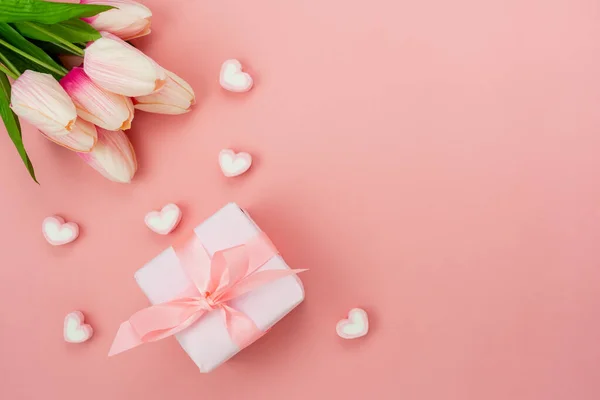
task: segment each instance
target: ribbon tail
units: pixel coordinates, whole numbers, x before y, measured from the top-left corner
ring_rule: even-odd
[[[133,348],[145,343],[159,340],[174,335],[190,326],[204,314],[206,310],[198,304],[197,300],[184,298],[156,305],[143,309],[132,315],[129,320],[122,323],[117,333],[109,352],[109,356],[115,355]]]
[[[261,331],[254,322],[253,320],[243,313],[227,305],[222,305],[222,309],[226,324],[227,330],[233,342],[238,346],[240,350],[243,349],[265,334],[265,332]]]
[[[141,345],[143,343],[141,339],[129,321],[124,321],[121,325],[118,331],[110,349],[108,355],[110,357]]]

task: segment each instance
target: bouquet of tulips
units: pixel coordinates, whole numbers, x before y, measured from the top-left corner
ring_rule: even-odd
[[[24,148],[18,116],[37,128],[46,138],[77,153],[83,160],[111,181],[129,183],[137,170],[135,153],[124,131],[131,127],[135,110],[166,114],[181,114],[189,111],[195,100],[193,89],[175,74],[162,68],[156,62],[127,42],[131,39],[149,34],[152,13],[147,7],[132,0],[81,0],[80,4],[50,2],[39,0],[0,0],[0,112],[8,133],[33,179],[36,179],[32,164]]]

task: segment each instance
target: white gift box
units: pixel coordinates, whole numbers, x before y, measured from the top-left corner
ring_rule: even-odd
[[[294,274],[266,284],[240,297],[230,301],[229,305],[247,315],[261,331],[266,331],[304,300],[304,291],[300,279]],[[211,371],[238,353],[240,349],[231,339],[222,316],[217,309],[202,316],[196,323],[175,335],[180,344],[203,373]],[[258,234],[261,230],[246,213],[234,203],[230,203],[196,227],[194,231],[211,257],[215,252],[243,244]],[[190,279],[181,266],[173,248],[171,246],[135,273],[135,280],[153,305],[177,299],[190,286]],[[291,269],[280,255],[275,255],[257,271],[284,269]]]

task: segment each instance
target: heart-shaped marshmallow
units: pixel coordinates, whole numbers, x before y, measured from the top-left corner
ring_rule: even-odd
[[[82,312],[78,311],[70,312],[65,318],[64,323],[64,341],[71,343],[82,343],[88,340],[92,337],[93,333],[92,327],[88,324],[84,324],[84,316]]]
[[[45,238],[51,245],[57,246],[67,244],[74,241],[79,236],[79,228],[77,224],[73,222],[65,223],[64,219],[58,216],[51,216],[44,219],[42,225],[42,231]]]
[[[353,339],[365,336],[368,332],[369,326],[367,313],[363,310],[359,308],[354,308],[348,312],[348,319],[341,320],[337,323],[336,330],[339,337],[346,339]]]
[[[223,173],[227,177],[234,177],[242,174],[246,172],[250,167],[252,163],[252,158],[250,154],[244,152],[236,153],[230,149],[225,149],[220,152],[219,157],[219,164]]]
[[[220,75],[220,84],[225,89],[232,92],[247,92],[253,87],[253,79],[248,73],[242,72],[242,65],[238,60],[234,59],[226,60],[222,65]]]
[[[176,204],[171,203],[166,205],[159,211],[150,211],[145,217],[145,224],[153,231],[162,235],[166,235],[172,232],[178,225],[182,217],[182,213],[180,209]]]

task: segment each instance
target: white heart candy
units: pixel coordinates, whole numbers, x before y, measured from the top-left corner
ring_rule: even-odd
[[[145,223],[151,230],[159,234],[166,235],[173,231],[178,225],[181,220],[182,214],[181,209],[175,204],[171,203],[166,205],[159,211],[153,211],[148,213],[145,217]]]
[[[223,88],[229,91],[236,92],[247,92],[253,87],[253,79],[248,73],[242,72],[242,65],[238,60],[234,59],[226,60],[222,65],[220,75],[220,83]]]
[[[250,167],[252,163],[252,158],[250,154],[244,152],[236,153],[230,149],[225,149],[220,152],[219,157],[219,164],[223,173],[227,177],[234,177],[242,174],[246,172]]]
[[[65,223],[64,219],[58,216],[52,216],[44,219],[42,225],[42,232],[46,240],[52,245],[57,246],[67,244],[77,239],[79,232],[79,228],[77,224],[73,222]]]
[[[82,343],[88,340],[92,337],[93,333],[92,327],[88,324],[84,324],[84,318],[83,314],[79,311],[75,311],[70,313],[65,317],[64,324],[64,341],[71,343]]]
[[[359,308],[354,308],[348,312],[348,319],[340,320],[337,324],[336,331],[339,336],[345,339],[352,339],[364,336],[368,333],[369,326],[367,313],[363,310]]]

